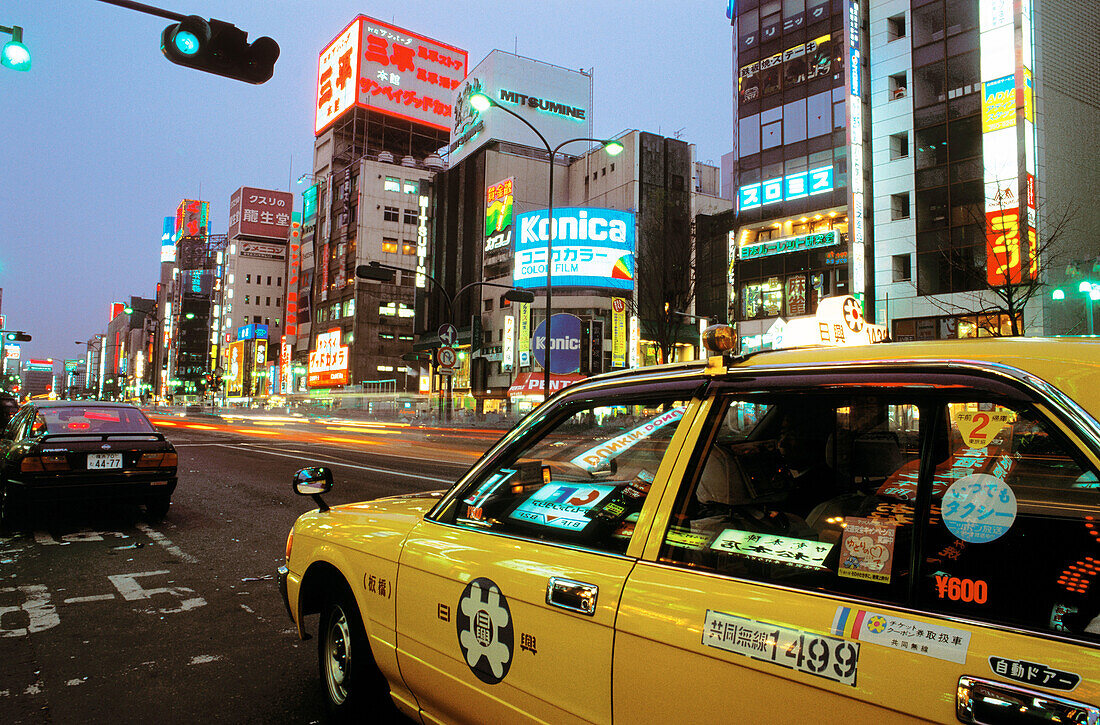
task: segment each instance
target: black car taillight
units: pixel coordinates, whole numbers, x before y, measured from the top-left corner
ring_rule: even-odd
[[[173,467],[177,466],[178,460],[178,455],[174,452],[170,452],[164,453],[158,452],[142,453],[137,463],[137,467],[142,468]]]
[[[59,471],[70,470],[66,454],[48,454],[50,455],[32,456],[27,456],[21,461],[20,468],[21,472],[32,472]]]

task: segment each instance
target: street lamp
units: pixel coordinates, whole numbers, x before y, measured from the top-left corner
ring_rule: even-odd
[[[1093,301],[1100,301],[1100,283],[1087,280],[1082,280],[1078,286],[1078,291],[1085,295],[1087,326],[1088,335],[1093,336],[1095,332]],[[1053,300],[1064,300],[1066,296],[1065,290],[1059,288],[1053,290],[1051,296]]]
[[[23,28],[19,26],[6,27],[0,25],[0,31],[12,35],[12,40],[4,44],[0,52],[0,65],[16,71],[29,71],[31,67],[31,58],[29,50],[22,42]]]
[[[546,148],[549,158],[549,185],[547,210],[548,224],[546,286],[546,319],[544,335],[544,400],[550,396],[551,366],[552,270],[552,244],[556,229],[553,217],[554,160],[559,149],[570,143],[585,141],[599,143],[609,156],[616,156],[624,150],[623,143],[613,139],[602,139],[583,137],[565,140],[552,148],[544,136],[529,122],[521,116],[496,102],[485,93],[475,93],[470,98],[470,105],[478,112],[484,112],[491,108],[502,110],[520,121],[534,132]]]

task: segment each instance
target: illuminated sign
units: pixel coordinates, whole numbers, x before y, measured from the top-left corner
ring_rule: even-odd
[[[563,103],[533,96],[524,95],[510,90],[499,89],[499,100],[509,103],[523,106],[580,120],[584,120],[586,115],[585,109],[571,106]]]
[[[864,173],[863,125],[863,107],[861,73],[861,20],[859,0],[848,0],[848,30],[846,37],[848,55],[847,94],[849,165],[849,191],[850,223],[849,244],[851,260],[850,286],[854,295],[862,304],[866,281],[866,264],[865,255],[866,233]]]
[[[838,63],[830,34],[826,34],[809,41],[791,47],[782,52],[740,67],[737,81],[740,103],[748,103],[786,88],[792,88],[808,81],[827,76],[838,71]]]
[[[745,210],[777,202],[805,197],[832,191],[834,187],[834,179],[833,166],[829,165],[805,172],[801,172],[739,187],[739,209]]]
[[[314,184],[302,193],[303,203],[302,218],[305,225],[311,225],[317,217],[317,212],[319,188],[319,184]]]
[[[228,237],[235,238],[263,239],[277,241],[286,241],[289,233],[293,203],[293,195],[288,192],[246,187],[242,187],[232,193],[230,201]]]
[[[308,367],[308,383],[310,387],[328,387],[348,384],[348,347],[341,344],[341,329],[335,329],[317,335],[315,349],[310,351]]]
[[[279,392],[284,395],[292,392],[292,373],[291,368],[292,350],[292,346],[286,342],[286,336],[283,336],[280,351],[280,361],[279,368],[280,372],[279,381]]]
[[[253,258],[277,260],[284,260],[286,255],[286,244],[244,241],[238,243],[238,252],[239,256]]]
[[[886,326],[867,323],[863,316],[862,303],[853,296],[846,295],[821,299],[815,316],[794,318],[772,331],[772,349],[821,345],[832,346],[848,346],[883,342],[887,336]]]
[[[575,315],[561,313],[552,315],[550,339],[551,359],[550,373],[562,375],[578,371],[580,367],[580,343],[581,321]],[[545,366],[545,354],[546,320],[537,326],[533,339],[533,355],[538,364]]]
[[[825,232],[773,240],[742,246],[739,251],[740,259],[745,260],[798,251],[802,251],[839,244],[840,239],[838,230],[830,230]]]
[[[161,242],[161,256],[160,258],[162,263],[174,263],[176,260],[175,234],[175,221],[174,217],[164,217]]]
[[[986,133],[1015,126],[1016,118],[1015,80],[1014,75],[1010,74],[998,79],[982,82],[982,132]]]
[[[190,236],[203,236],[208,234],[209,224],[209,203],[204,201],[188,200],[184,199],[177,208],[174,229],[174,236],[177,242],[183,237]]]
[[[499,250],[506,251],[510,250],[512,239],[513,215],[513,205],[514,201],[513,190],[514,179],[510,178],[487,187],[486,195],[485,218],[485,242],[484,251],[487,253]]]
[[[633,213],[608,209],[572,207],[554,210],[552,261],[552,284],[556,287],[581,287],[632,290],[634,286],[635,266],[635,218]],[[551,232],[551,225],[544,209],[517,215],[516,222],[519,232],[516,244],[513,278],[514,284],[521,288],[545,287],[547,272],[547,245]]]
[[[284,328],[287,335],[296,338],[297,334],[298,294],[299,275],[301,262],[301,213],[292,211],[291,231],[288,246],[289,259],[287,267],[287,276],[285,322]]]
[[[594,471],[607,467],[612,460],[666,426],[680,420],[687,409],[683,406],[677,406],[615,437],[596,444],[570,460],[571,463],[588,471]]]
[[[235,339],[240,340],[261,339],[266,340],[268,336],[268,326],[263,324],[251,323],[237,328],[237,338]]]
[[[429,200],[427,195],[419,195],[417,229],[417,262],[415,282],[417,288],[425,288],[427,281],[426,257],[428,250],[428,216],[427,212]]]
[[[230,343],[228,350],[228,363],[229,379],[228,388],[230,393],[242,394],[244,385],[245,353],[245,345],[244,341]]]
[[[315,116],[315,132],[318,136],[335,120],[355,105],[446,131],[451,129],[453,92],[465,78],[467,70],[467,55],[466,51],[365,16],[360,15],[319,54]]]
[[[518,520],[553,528],[576,531],[581,531],[593,520],[589,515],[599,504],[616,490],[616,485],[607,485],[560,483],[549,483],[539,489],[510,513],[509,517]]]
[[[626,330],[626,298],[614,297],[612,301],[611,319],[612,349],[611,368],[625,368],[626,362],[627,335]]]
[[[519,363],[522,368],[530,365],[531,328],[531,303],[519,303],[519,317],[517,346],[519,355]]]
[[[834,545],[830,543],[733,529],[726,529],[718,535],[710,546],[711,549],[740,555],[749,558],[775,562],[814,569],[826,569],[824,562]]]
[[[506,315],[504,318],[501,367],[501,371],[510,371],[513,369],[515,348],[515,319],[513,315]]]

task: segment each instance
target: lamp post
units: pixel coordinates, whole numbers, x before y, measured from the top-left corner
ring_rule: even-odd
[[[1079,283],[1078,287],[1078,291],[1084,294],[1086,307],[1087,330],[1087,334],[1092,337],[1095,333],[1094,313],[1093,304],[1094,301],[1100,301],[1100,283],[1084,280]],[[1057,300],[1064,300],[1066,296],[1065,290],[1059,288],[1052,291],[1052,299]]]
[[[552,147],[543,135],[529,122],[521,116],[496,102],[486,94],[478,93],[470,97],[470,105],[480,113],[496,107],[517,119],[533,131],[546,148],[549,158],[549,178],[547,211],[548,229],[546,269],[546,316],[544,336],[544,400],[549,398],[551,387],[551,331],[552,309],[552,246],[556,228],[553,217],[554,160],[559,149],[568,144],[576,142],[589,142],[600,143],[609,156],[617,156],[625,148],[619,141],[612,139],[602,139],[583,137],[568,139]]]

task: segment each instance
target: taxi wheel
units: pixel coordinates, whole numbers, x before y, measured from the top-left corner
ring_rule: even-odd
[[[24,509],[23,502],[12,492],[10,487],[4,486],[0,491],[0,525],[9,530],[15,530],[16,525],[24,515]]]
[[[342,591],[329,595],[322,607],[318,640],[319,672],[324,692],[327,710],[337,722],[393,722],[399,716],[390,699],[385,680],[375,663],[356,603],[351,593],[342,587]]]
[[[170,496],[158,496],[147,500],[145,506],[148,517],[155,521],[161,521],[167,514],[170,507]]]

